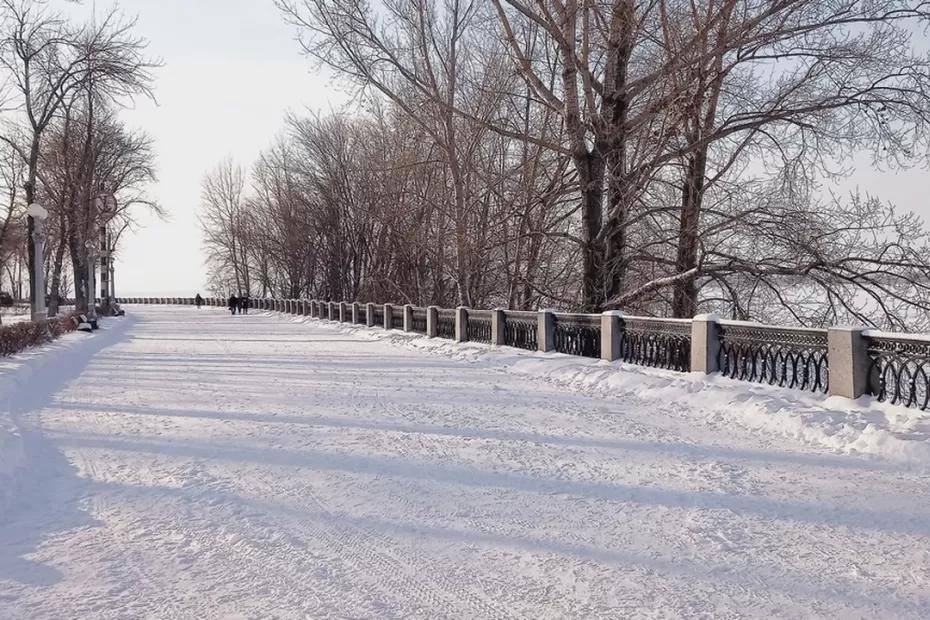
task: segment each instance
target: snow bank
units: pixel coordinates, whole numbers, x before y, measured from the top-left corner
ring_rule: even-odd
[[[844,454],[872,455],[921,468],[930,467],[930,414],[911,409],[880,403],[867,396],[857,401],[738,381],[722,377],[678,373],[620,363],[611,363],[553,353],[538,353],[471,343],[459,343],[373,328],[350,326],[321,321],[346,333],[375,340],[381,340],[502,370],[509,373],[550,381],[574,390],[615,398],[654,402],[666,411],[707,424],[735,424],[759,432],[787,437]],[[294,321],[307,322],[312,319],[294,317]]]
[[[129,321],[121,319],[110,319],[101,323],[102,329],[92,336],[78,332],[67,333],[55,341],[46,345],[28,349],[12,357],[0,359],[0,516],[4,513],[17,493],[23,473],[28,465],[28,454],[23,429],[19,422],[19,415],[30,410],[32,405],[40,405],[50,394],[51,388],[48,379],[52,372],[52,367],[64,369],[78,365],[87,355],[86,348],[101,337],[115,336],[124,330]]]

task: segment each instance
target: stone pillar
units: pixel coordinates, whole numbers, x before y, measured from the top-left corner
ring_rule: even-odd
[[[601,358],[606,361],[611,362],[621,359],[621,350],[622,336],[624,327],[622,318],[624,313],[618,311],[606,311],[601,316]]]
[[[855,399],[869,392],[868,377],[870,362],[868,352],[868,339],[863,335],[867,328],[863,327],[833,327],[828,330],[829,395]]]
[[[696,373],[709,374],[719,371],[720,332],[719,325],[719,317],[714,314],[703,314],[695,317],[692,321],[691,362],[691,371]]]
[[[468,339],[468,331],[467,327],[468,321],[468,308],[462,306],[456,307],[455,322],[455,342],[466,342]]]
[[[496,308],[491,311],[491,343],[495,345],[505,345],[505,337],[506,315],[505,310],[501,308]]]
[[[438,316],[439,308],[436,306],[429,306],[427,309],[427,338],[436,338],[438,334]]]
[[[542,352],[555,351],[555,320],[554,311],[545,309],[538,312],[538,349]]]
[[[366,303],[366,324],[369,328],[374,326],[374,303]]]
[[[360,304],[357,302],[353,302],[351,308],[351,316],[352,324],[355,325],[359,324],[362,312]]]
[[[405,304],[403,308],[404,316],[404,332],[414,332],[413,325],[413,305],[409,304]]]
[[[328,301],[329,315],[329,320],[334,321],[338,320],[338,307],[336,302]]]
[[[340,302],[339,309],[339,322],[343,323],[347,322],[349,316],[348,305],[346,302]]]
[[[386,331],[392,329],[393,323],[393,314],[394,310],[392,304],[384,304],[383,309],[383,327]]]

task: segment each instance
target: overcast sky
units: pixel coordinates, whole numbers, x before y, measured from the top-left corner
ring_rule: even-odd
[[[116,282],[118,295],[189,295],[207,291],[200,230],[197,217],[202,176],[228,155],[247,167],[282,128],[284,113],[308,108],[317,111],[334,109],[346,100],[344,95],[302,55],[291,27],[284,23],[272,0],[120,0],[119,5],[125,14],[138,17],[138,33],[150,41],[151,54],[165,63],[157,72],[157,104],[143,100],[123,117],[130,124],[148,132],[155,138],[159,181],[152,194],[168,213],[167,222],[146,216],[140,218],[140,230],[123,242],[117,264]],[[867,157],[862,157],[858,172],[835,188],[841,192],[857,188],[930,218],[930,174],[924,168],[885,174],[870,168]],[[94,4],[89,0],[81,7],[58,0],[66,11],[89,14]],[[97,10],[110,6],[107,0],[99,0]]]

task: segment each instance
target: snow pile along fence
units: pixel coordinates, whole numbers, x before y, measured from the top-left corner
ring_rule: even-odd
[[[580,314],[541,310],[537,312],[405,306],[388,304],[335,302],[322,300],[261,298],[253,301],[254,308],[347,323],[422,334],[428,337],[482,343],[614,361],[681,372],[720,373],[733,379],[849,398],[871,395],[879,400],[925,410],[930,409],[930,336],[879,332],[862,327],[800,328],[723,320],[712,314],[686,319],[627,316],[619,312]],[[194,304],[193,298],[119,298],[118,304]],[[225,307],[225,299],[211,298],[203,300],[206,306]]]

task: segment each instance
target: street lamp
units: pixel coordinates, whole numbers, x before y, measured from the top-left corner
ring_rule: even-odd
[[[33,219],[34,224],[32,228],[31,238],[34,248],[33,271],[30,275],[33,290],[31,310],[31,321],[41,321],[47,319],[47,311],[45,297],[45,263],[44,258],[46,234],[45,223],[48,216],[47,210],[36,202],[27,207],[27,215]]]

